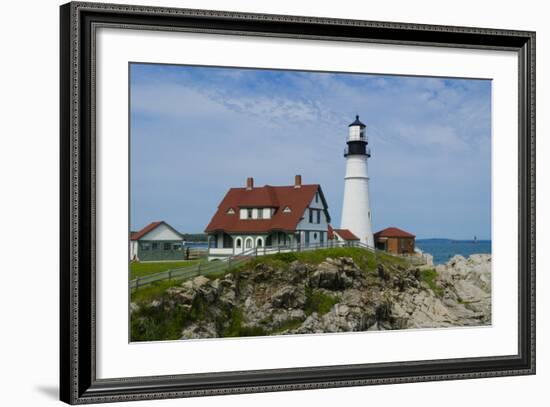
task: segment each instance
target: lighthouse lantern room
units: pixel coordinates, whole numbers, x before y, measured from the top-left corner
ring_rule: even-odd
[[[368,158],[371,156],[366,133],[366,126],[359,119],[357,115],[355,121],[350,124],[347,142],[347,146],[344,153],[346,160],[346,168],[344,188],[344,196],[341,223],[341,229],[348,229],[360,238],[361,242],[366,244],[371,247],[374,247],[369,196]]]

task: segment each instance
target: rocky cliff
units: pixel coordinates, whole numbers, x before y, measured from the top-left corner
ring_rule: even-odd
[[[473,255],[467,259],[456,255],[445,265],[424,269],[407,265],[406,261],[386,255],[375,254],[359,249],[346,249],[341,252],[334,250],[320,260],[318,254],[314,260],[293,255],[282,255],[259,258],[244,267],[216,278],[200,276],[169,288],[152,300],[131,304],[132,340],[145,340],[201,338],[260,335],[312,333],[486,325],[491,322],[491,255]]]

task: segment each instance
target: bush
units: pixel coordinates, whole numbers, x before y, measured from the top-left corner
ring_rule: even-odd
[[[427,269],[421,271],[420,276],[420,280],[428,285],[428,286],[434,293],[437,297],[442,297],[444,293],[444,289],[438,285],[436,281],[438,275],[436,269]]]
[[[314,312],[318,313],[319,315],[323,315],[329,312],[330,310],[339,300],[337,297],[329,295],[319,290],[315,290],[307,286],[306,291],[306,302],[304,308],[306,315],[310,315]]]

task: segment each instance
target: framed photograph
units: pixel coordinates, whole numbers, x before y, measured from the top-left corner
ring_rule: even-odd
[[[535,32],[504,30],[74,2],[61,6],[61,175],[61,271],[60,276],[61,400],[71,404],[90,403],[534,374],[535,370]]]

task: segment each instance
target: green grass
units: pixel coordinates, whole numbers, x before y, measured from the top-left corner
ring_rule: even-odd
[[[150,302],[159,297],[169,288],[181,284],[181,281],[171,280],[162,280],[164,281],[159,281],[143,286],[136,290],[132,290],[130,298],[131,298],[131,302],[142,303]]]
[[[275,329],[271,332],[269,333],[271,334],[283,332],[287,330],[292,330],[297,328],[301,326],[303,322],[303,320],[297,319],[290,319],[283,322]]]
[[[341,257],[350,257],[363,271],[370,272],[375,271],[377,263],[382,263],[406,265],[406,260],[392,256],[388,254],[376,252],[376,253],[360,248],[346,247],[341,248],[331,248],[305,251],[301,252],[281,253],[263,256],[258,257],[243,265],[239,266],[237,270],[249,267],[253,267],[262,263],[277,268],[288,269],[289,264],[297,260],[301,262],[316,265],[322,263],[328,257],[336,258]]]
[[[308,287],[306,289],[306,296],[305,311],[306,315],[310,315],[314,312],[318,313],[319,315],[323,315],[329,312],[334,305],[339,302],[338,297],[329,295],[321,291],[312,289]]]
[[[198,264],[200,260],[185,260],[181,261],[153,262],[134,262],[130,263],[130,278],[131,280],[136,278],[158,273],[164,271],[171,269],[182,268],[189,267]]]
[[[180,339],[182,328],[187,321],[192,318],[189,312],[179,307],[172,308],[167,311],[161,307],[157,309],[153,308],[142,308],[137,314],[131,318],[131,341],[173,340]]]
[[[422,270],[420,276],[420,280],[427,284],[430,289],[439,297],[442,297],[444,293],[444,289],[436,284],[437,274],[436,270],[434,269],[425,269],[427,270]]]

